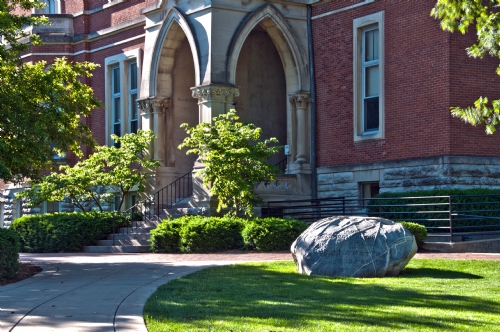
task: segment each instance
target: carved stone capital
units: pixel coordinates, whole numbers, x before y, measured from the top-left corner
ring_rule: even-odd
[[[147,98],[138,100],[137,101],[139,110],[140,108],[141,115],[149,114],[162,113],[166,110],[168,110],[170,105],[170,98],[150,97]]]
[[[289,95],[289,101],[298,109],[306,109],[307,105],[311,102],[311,98],[309,93],[295,93],[297,94],[293,94]]]
[[[217,85],[207,85],[205,86],[200,86],[191,88],[192,92],[192,97],[197,98],[199,103],[214,102],[212,101],[225,103],[232,102],[234,97],[239,97],[239,88],[235,86]]]

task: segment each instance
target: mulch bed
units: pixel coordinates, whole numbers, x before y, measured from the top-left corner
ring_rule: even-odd
[[[42,268],[38,266],[28,263],[20,263],[20,267],[18,275],[15,278],[6,280],[0,280],[0,286],[2,286],[21,281],[22,280],[29,278],[41,272]]]

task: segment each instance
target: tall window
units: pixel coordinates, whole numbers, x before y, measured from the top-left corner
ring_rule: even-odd
[[[366,133],[379,130],[379,85],[380,81],[379,66],[379,31],[378,27],[363,30],[362,35],[362,109],[363,132]]]
[[[21,199],[19,199],[15,201],[16,203],[16,218],[14,219],[21,218],[23,215],[23,203]]]
[[[120,66],[114,66],[111,71],[112,72],[111,76],[112,80],[111,84],[112,96],[112,112],[113,134],[121,137],[121,125],[122,111],[120,87]],[[118,142],[114,142],[115,146],[119,144]]]
[[[129,70],[128,71],[129,75],[128,79],[129,91],[129,99],[130,121],[130,133],[137,133],[139,121],[138,116],[138,108],[136,100],[138,99],[138,90],[137,67],[137,62],[133,61],[135,62],[130,62],[128,66]]]
[[[384,37],[383,16],[384,12],[380,12],[363,17],[354,20],[354,85],[353,89],[354,95],[354,141],[360,141],[370,139],[379,139],[384,138],[384,69],[383,57],[384,53],[383,42]]]
[[[107,123],[106,129],[107,133],[107,145],[113,144],[118,147],[118,143],[111,140],[111,133],[120,136],[129,133],[136,133],[140,127],[140,119],[139,112],[136,100],[139,98],[140,66],[140,49],[136,49],[120,54],[109,57],[105,59],[106,73],[106,109],[107,115],[106,119]]]

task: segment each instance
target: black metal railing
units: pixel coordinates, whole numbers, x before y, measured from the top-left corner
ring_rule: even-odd
[[[171,208],[180,202],[192,196],[193,192],[193,182],[192,171],[190,171],[163,188],[154,193],[149,197],[140,201],[136,204],[128,209],[122,212],[123,213],[130,216],[132,220],[134,215],[138,213],[142,214],[142,221],[132,221],[131,229],[142,227],[145,221],[159,220],[164,209]],[[128,233],[128,227],[126,232]],[[116,233],[114,229],[114,234]]]
[[[427,229],[430,236],[448,236],[452,243],[454,236],[483,235],[489,235],[500,234],[500,195],[466,195],[462,196],[437,196],[415,197],[375,198],[347,199],[342,197],[338,198],[329,198],[310,200],[293,200],[269,202],[266,207],[262,209],[262,216],[290,217],[303,220],[310,223],[329,216],[345,215],[374,216],[381,217],[395,221],[410,221],[424,225]]]
[[[276,164],[275,165],[280,171],[281,172],[277,174],[284,174],[286,173],[287,163],[288,158],[286,156],[285,158]]]

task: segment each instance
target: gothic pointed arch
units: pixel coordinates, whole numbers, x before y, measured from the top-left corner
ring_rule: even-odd
[[[171,96],[173,87],[172,83],[172,74],[177,51],[186,38],[193,57],[196,85],[199,85],[200,81],[199,50],[195,36],[187,20],[181,12],[176,8],[172,6],[167,12],[159,30],[154,46],[149,77],[149,96]]]
[[[279,52],[284,68],[287,81],[287,89],[289,93],[304,90],[308,91],[310,86],[306,54],[303,49],[293,29],[282,14],[271,4],[266,4],[255,10],[246,17],[235,32],[233,36],[227,52],[226,69],[228,83],[236,85],[236,69],[239,55],[245,41],[252,30],[259,24],[269,34]]]

